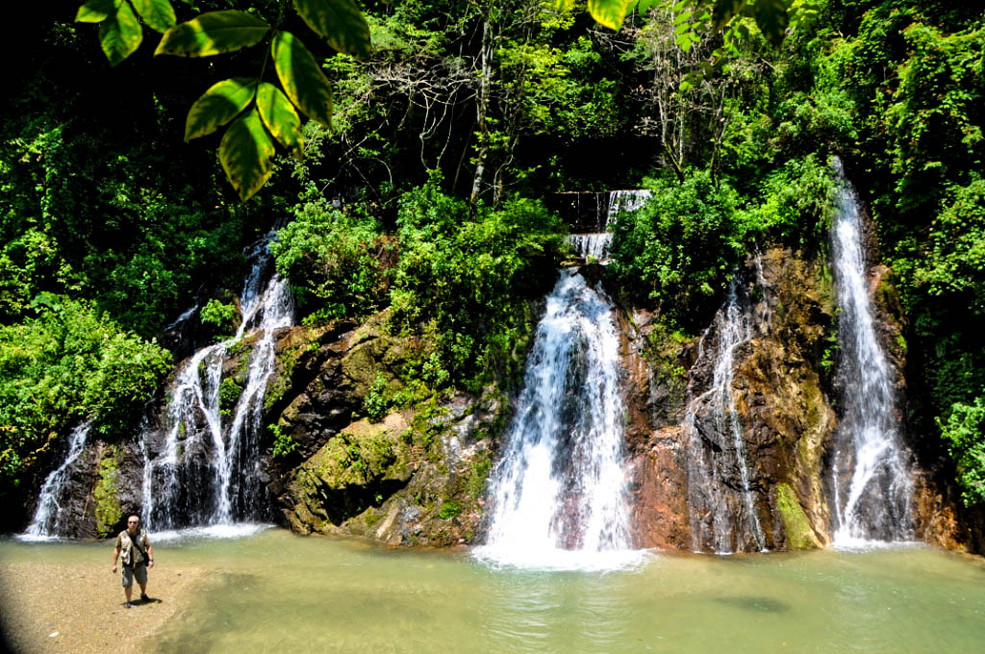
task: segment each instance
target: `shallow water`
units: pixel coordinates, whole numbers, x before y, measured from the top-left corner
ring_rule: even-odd
[[[473,559],[468,552],[397,550],[359,541],[297,536],[276,528],[237,539],[191,538],[155,542],[157,566],[206,566],[216,571],[212,582],[193,602],[192,608],[170,624],[158,642],[158,652],[298,651],[395,652],[962,652],[981,651],[985,638],[985,560],[916,546],[892,549],[717,556],[656,553],[636,569],[605,573],[495,569]],[[1,541],[2,561],[105,561],[112,546],[106,543],[32,543]]]

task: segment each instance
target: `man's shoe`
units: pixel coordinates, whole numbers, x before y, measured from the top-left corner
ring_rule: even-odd
[[[150,600],[150,599],[147,594],[143,593],[142,593],[140,597],[140,599],[142,602],[146,602]]]
[[[128,609],[132,608],[132,606],[131,602],[127,602],[124,604],[124,608]]]

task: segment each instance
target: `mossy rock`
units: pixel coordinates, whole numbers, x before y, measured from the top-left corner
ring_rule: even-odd
[[[119,485],[120,477],[119,472],[121,452],[117,446],[109,446],[102,449],[97,467],[98,480],[93,491],[95,523],[96,533],[101,537],[106,537],[112,535],[123,518],[123,512],[119,498]]]
[[[812,549],[820,547],[820,543],[811,527],[810,522],[793,489],[789,484],[779,483],[776,487],[776,505],[781,517],[786,538],[786,546],[788,550],[801,550]]]

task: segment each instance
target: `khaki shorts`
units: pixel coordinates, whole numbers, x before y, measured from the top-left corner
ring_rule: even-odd
[[[142,562],[133,567],[125,565],[122,566],[122,585],[124,588],[131,587],[135,576],[138,583],[143,586],[147,584],[147,564]]]

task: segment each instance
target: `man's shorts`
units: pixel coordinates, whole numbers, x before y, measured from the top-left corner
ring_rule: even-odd
[[[139,563],[133,568],[124,564],[122,567],[122,585],[124,588],[131,587],[135,576],[139,585],[146,585],[147,581],[147,567],[145,563]]]

